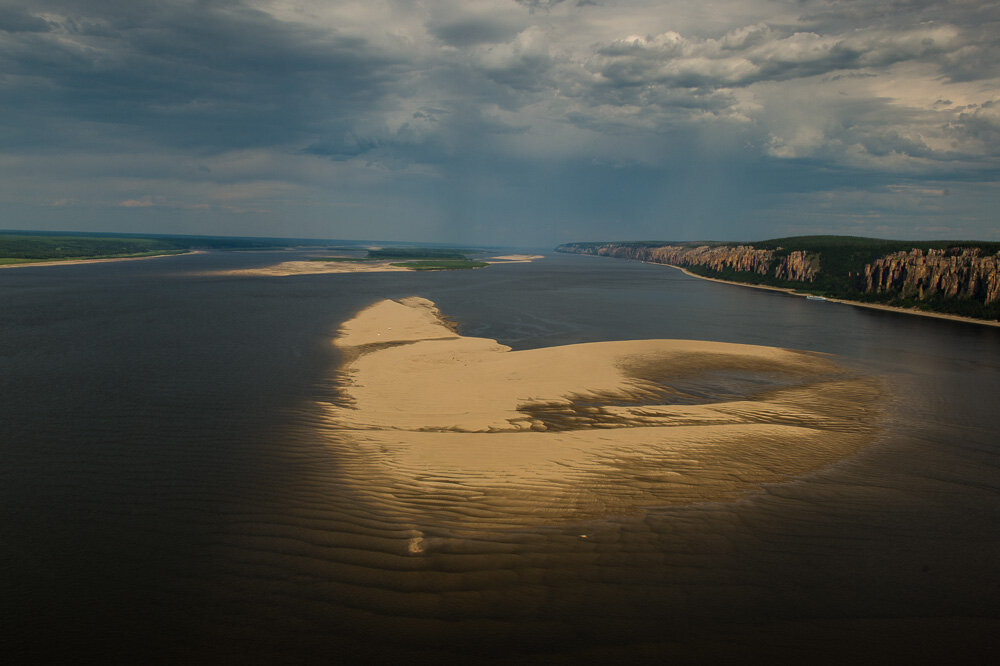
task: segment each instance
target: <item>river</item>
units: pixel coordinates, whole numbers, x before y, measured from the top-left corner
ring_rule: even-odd
[[[606,258],[548,253],[539,261],[470,271],[263,277],[231,277],[219,271],[266,265],[300,253],[213,252],[140,261],[0,270],[0,495],[4,630],[8,652],[20,658],[94,653],[112,661],[293,663],[391,659],[518,662],[767,659],[837,663],[847,659],[964,660],[992,646],[1000,633],[1000,329],[877,311],[700,280],[666,267]],[[433,300],[464,336],[490,337],[516,350],[595,341],[674,338],[766,345],[825,353],[883,383],[886,401],[876,441],[859,452],[809,475],[754,487],[734,501],[649,507],[619,515],[469,533],[431,515],[402,518],[381,512],[344,480],[352,464],[339,453],[321,405],[338,401],[338,353],[330,343],[341,323],[377,300],[417,295]],[[417,532],[429,547],[417,556],[407,548]]]

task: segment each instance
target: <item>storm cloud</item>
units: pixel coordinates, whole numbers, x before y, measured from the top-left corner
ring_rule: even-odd
[[[37,0],[0,4],[0,205],[7,228],[216,233],[536,244],[604,238],[753,238],[817,232],[895,236],[996,238],[1000,157],[1000,9],[992,2],[830,0],[722,2],[529,2],[516,0],[323,2],[272,0],[142,0],[114,1]]]

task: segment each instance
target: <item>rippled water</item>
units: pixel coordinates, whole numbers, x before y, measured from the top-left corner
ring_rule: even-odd
[[[220,253],[144,261],[0,271],[0,413],[4,641],[21,660],[50,651],[75,656],[92,651],[120,661],[173,662],[241,660],[290,663],[387,658],[529,662],[749,658],[832,660],[861,656],[931,662],[969,658],[1000,636],[1000,437],[996,429],[1000,376],[1000,330],[854,308],[693,279],[667,268],[603,258],[553,255],[542,261],[471,272],[236,278],[205,273],[275,262],[272,254]],[[602,518],[490,530],[460,529],[436,515],[380,513],[379,495],[400,490],[344,482],[365,473],[364,462],[343,453],[321,405],[340,399],[332,337],[340,323],[376,300],[415,295],[430,298],[468,335],[493,338],[515,350],[605,340],[676,338],[758,344],[827,353],[887,387],[878,441],[842,461],[805,477],[761,485],[734,501],[648,508]],[[703,392],[752,391],[748,378],[719,376]]]

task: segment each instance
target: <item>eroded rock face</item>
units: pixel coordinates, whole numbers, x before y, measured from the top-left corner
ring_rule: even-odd
[[[820,260],[818,254],[811,254],[804,251],[792,251],[775,266],[774,273],[777,278],[785,280],[813,282],[820,271]]]
[[[595,247],[570,244],[561,246],[561,250],[683,266],[702,266],[718,271],[728,270],[768,275],[784,280],[812,282],[820,270],[819,255],[796,250],[785,256],[776,256],[776,250],[756,249],[750,246],[707,246],[690,247],[670,245],[649,247],[610,243]]]
[[[857,298],[857,292],[882,296],[875,299],[895,303],[899,298],[926,300],[940,299],[978,302],[988,307],[1000,304],[1000,251],[993,254],[983,248],[954,246],[943,249],[912,249],[885,254],[862,268],[858,267],[843,275],[832,276],[840,284],[831,293],[842,298]],[[747,245],[645,245],[638,243],[608,243],[602,244],[570,243],[559,246],[558,251],[626,258],[685,267],[704,267],[721,272],[733,271],[754,274],[780,281],[815,283],[821,271],[821,255],[802,250],[790,251],[760,249]],[[733,276],[737,281],[756,282],[745,277]],[[968,316],[981,317],[980,313],[974,312]],[[764,283],[777,284],[765,278]]]
[[[985,256],[978,248],[955,248],[947,250],[926,250],[914,249],[907,252],[898,252],[887,255],[866,266],[861,277],[860,289],[868,293],[898,293],[904,297],[924,299],[936,296],[947,298],[966,297],[981,301],[988,305],[1000,301],[1000,253]]]

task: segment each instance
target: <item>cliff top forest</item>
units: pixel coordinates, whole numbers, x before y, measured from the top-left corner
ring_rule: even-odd
[[[818,236],[790,237],[751,242],[691,241],[674,242],[660,241],[596,242],[568,243],[557,247],[558,251],[605,255],[681,265],[699,275],[739,282],[784,287],[832,297],[910,307],[988,319],[1000,319],[1000,277],[997,267],[1000,262],[1000,242],[948,240],[930,241],[908,241],[846,236]],[[812,270],[796,274],[795,267],[804,263]],[[755,260],[748,266],[747,253]],[[919,249],[919,257],[911,253]]]

